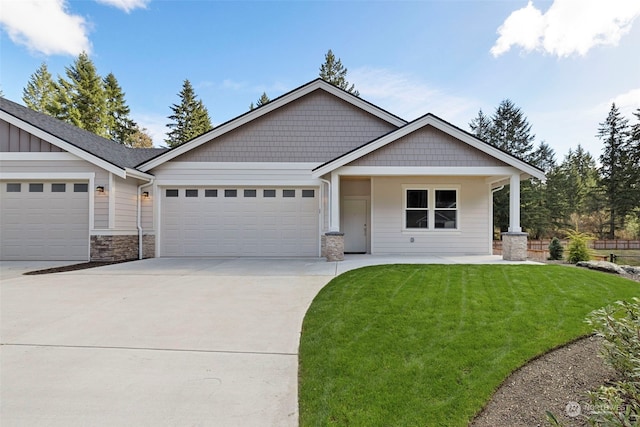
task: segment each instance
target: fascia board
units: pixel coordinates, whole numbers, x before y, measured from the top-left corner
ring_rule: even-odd
[[[80,158],[118,176],[122,178],[126,178],[126,174],[125,170],[69,143],[18,118],[5,112],[0,110],[0,119],[4,120],[17,127],[41,139],[58,147],[63,150],[75,155]]]
[[[126,177],[130,177],[142,180],[149,182],[153,181],[154,177],[153,175],[142,172],[139,171],[134,169],[129,168],[125,168]]]
[[[290,103],[316,90],[321,89],[326,91],[353,105],[374,115],[396,126],[404,126],[407,122],[354,96],[350,95],[342,90],[322,80],[318,79],[274,100],[262,106],[229,121],[194,139],[183,144],[149,161],[138,166],[139,170],[146,172],[203,144],[242,126],[281,107]]]

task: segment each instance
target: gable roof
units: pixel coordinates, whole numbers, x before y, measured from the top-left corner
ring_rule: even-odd
[[[115,173],[124,178],[128,169],[132,169],[137,165],[167,150],[157,148],[141,149],[128,147],[42,113],[35,111],[4,98],[0,97],[0,118],[56,146],[98,166]]]
[[[407,124],[405,120],[382,109],[369,102],[362,99],[323,80],[318,78],[283,95],[255,109],[241,115],[216,127],[210,131],[172,149],[138,166],[139,169],[145,172],[208,142],[244,125],[309,94],[317,90],[321,90],[339,98],[346,102],[379,118],[397,127],[403,126]]]
[[[428,113],[400,128],[346,153],[313,169],[313,177],[319,177],[340,167],[352,162],[409,134],[426,126],[431,126],[515,168],[533,177],[543,180],[545,176],[544,171],[500,149],[485,142],[471,134],[455,126],[432,114]]]

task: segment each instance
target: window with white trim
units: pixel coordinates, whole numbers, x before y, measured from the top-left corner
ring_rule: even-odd
[[[459,206],[458,197],[459,189],[455,188],[451,188],[423,187],[406,185],[402,187],[404,192],[403,198],[404,230],[457,230],[459,226],[459,216],[458,212]]]

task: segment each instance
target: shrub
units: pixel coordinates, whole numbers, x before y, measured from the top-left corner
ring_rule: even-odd
[[[619,302],[614,306],[610,306],[593,312],[587,321],[593,327],[598,335],[604,338],[603,355],[605,362],[616,370],[622,380],[606,386],[601,386],[597,391],[589,393],[593,410],[588,416],[588,420],[592,425],[605,426],[636,426],[640,420],[640,299],[634,297],[633,302]]]
[[[582,261],[587,261],[591,259],[591,252],[588,247],[588,241],[592,238],[584,233],[580,233],[576,231],[568,231],[569,240],[568,249],[568,261],[573,264]]]
[[[564,249],[560,241],[557,237],[554,237],[551,241],[548,248],[549,250],[550,257],[548,258],[551,260],[559,260],[563,259],[563,255]]]

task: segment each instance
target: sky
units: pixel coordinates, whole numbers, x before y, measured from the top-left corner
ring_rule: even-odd
[[[490,116],[503,99],[511,99],[527,117],[538,144],[544,141],[555,150],[558,161],[580,144],[598,158],[603,146],[596,136],[599,124],[605,120],[613,101],[632,124],[638,121],[631,113],[640,107],[640,0],[515,0],[327,1],[101,0],[0,0],[0,87],[5,97],[22,104],[22,90],[43,61],[54,76],[63,75],[81,51],[87,51],[102,77],[112,72],[122,87],[133,119],[148,130],[157,146],[163,146],[170,107],[180,101],[178,94],[187,78],[206,107],[215,126],[246,112],[264,91],[272,99],[317,78],[326,53],[330,48],[348,70],[347,80],[355,85],[364,99],[409,121],[429,112],[465,130],[480,109]]]

